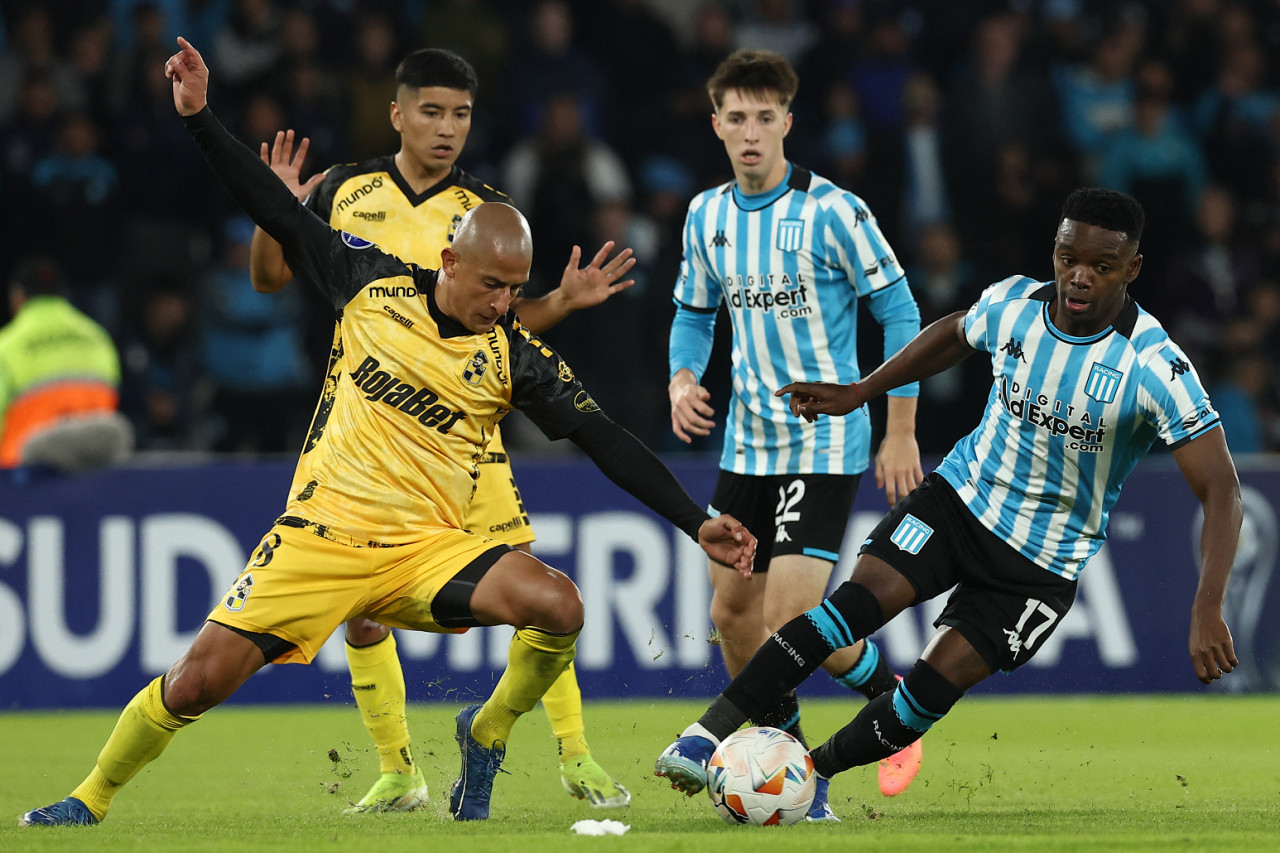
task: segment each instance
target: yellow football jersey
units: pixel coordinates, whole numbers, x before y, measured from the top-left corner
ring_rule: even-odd
[[[369,242],[310,219],[297,242],[283,244],[289,265],[317,284],[341,314],[341,340],[334,353],[336,362],[292,484],[286,515],[300,517],[350,541],[392,544],[413,541],[442,526],[462,527],[477,473],[476,467],[500,419],[513,407],[520,408],[551,437],[562,437],[599,410],[558,355],[507,315],[486,335],[475,334],[441,312],[435,302],[436,271],[408,265]]]

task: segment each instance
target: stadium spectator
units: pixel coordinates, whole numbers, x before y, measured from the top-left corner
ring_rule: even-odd
[[[387,93],[395,91],[395,67],[399,46],[393,21],[385,12],[375,11],[360,15],[355,24],[356,60],[342,71],[342,80],[347,110],[347,127],[348,157],[352,160],[363,160],[378,156],[384,151],[395,148],[398,143],[395,131],[388,124]]]
[[[575,19],[571,6],[563,0],[539,0],[528,10],[528,22],[524,41],[512,54],[506,70],[506,80],[502,88],[506,99],[505,122],[510,124],[514,140],[535,133],[548,124],[546,113],[554,99],[562,95],[572,95],[581,113],[580,120],[592,135],[598,134],[601,126],[605,95],[604,88],[605,75],[585,51],[575,43]]]
[[[25,82],[33,75],[42,74],[55,91],[57,101],[67,109],[80,109],[84,107],[85,95],[83,83],[74,65],[64,62],[58,54],[54,39],[55,33],[50,11],[39,4],[27,6],[13,23],[6,51],[0,52],[0,124],[9,119],[16,108]]]
[[[303,184],[298,180],[308,141],[302,140],[295,158],[292,132],[276,134],[274,144],[262,154],[297,197],[335,228],[373,240],[397,257],[436,270],[458,222],[475,205],[508,199],[455,166],[467,143],[478,82],[474,70],[458,55],[435,48],[410,53],[397,68],[390,122],[401,138],[398,153],[355,164],[337,166]],[[359,812],[403,811],[421,807],[427,795],[422,773],[414,762],[406,716],[404,678],[394,639],[387,627],[363,618],[350,621],[345,630],[354,697],[380,756],[381,778],[353,808]],[[626,806],[630,796],[589,754],[575,670],[570,666],[543,698],[558,745],[561,778],[568,792],[599,807]],[[511,469],[502,432],[494,428],[479,466],[475,493],[464,521],[466,528],[527,552],[535,538]],[[573,254],[559,281],[560,289],[542,299],[519,301],[516,306],[527,329],[539,333],[574,309],[595,304],[631,284],[619,277],[634,265],[628,250],[600,269],[611,245],[607,243],[584,271]],[[294,275],[281,246],[259,229],[254,234],[251,261],[253,288],[266,292],[279,291]],[[330,319],[331,350],[342,348],[340,333]],[[335,386],[340,379],[335,373],[326,380]],[[616,272],[612,285],[602,280]]]
[[[54,148],[36,160],[31,172],[32,203],[26,214],[42,225],[32,246],[58,259],[69,280],[71,300],[115,334],[119,331],[121,309],[116,288],[119,217],[122,203],[119,175],[115,165],[101,152],[101,131],[86,112],[70,112],[60,120]]]
[[[577,245],[588,245],[592,236],[596,207],[609,202],[627,202],[631,194],[630,182],[625,166],[616,151],[589,133],[584,126],[584,116],[577,94],[564,92],[550,96],[544,105],[542,125],[537,135],[515,144],[502,166],[504,185],[517,205],[525,210],[538,236],[540,249],[535,259],[533,284],[540,288],[558,280],[563,269],[561,261]]]
[[[822,600],[842,543],[858,483],[871,457],[869,420],[861,417],[846,429],[803,430],[760,383],[798,369],[808,378],[858,379],[856,324],[861,299],[884,330],[884,355],[889,356],[919,331],[919,312],[902,270],[863,200],[786,159],[783,142],[792,125],[790,106],[800,83],[788,62],[776,52],[740,50],[731,55],[708,81],[715,134],[723,143],[736,180],[700,193],[691,201],[684,229],[685,253],[675,291],[676,315],[670,330],[668,387],[673,434],[688,444],[717,426],[708,388],[701,384],[714,338],[716,315],[724,304],[733,323],[733,389],[712,509],[747,518],[762,535],[755,580],[711,562],[712,615],[727,671],[733,677],[778,626]],[[916,387],[905,388],[889,402],[888,434],[876,457],[876,478],[891,505],[922,479],[915,429]],[[874,644],[868,642],[831,657],[823,666],[841,685],[873,698],[893,690],[894,676]],[[881,792],[891,796],[904,790],[919,769],[921,747],[904,743],[904,752],[882,765]],[[755,723],[784,729],[804,743],[797,696],[791,691],[752,716]],[[822,782],[807,816],[812,820],[836,820]]]
[[[197,449],[196,416],[203,408],[205,393],[201,363],[201,343],[195,332],[192,301],[186,284],[173,275],[157,273],[143,286],[137,319],[121,346],[122,377],[121,388],[121,410],[133,424],[138,451],[186,451]]]
[[[1159,306],[1166,315],[1169,331],[1197,362],[1212,367],[1220,352],[1220,331],[1242,310],[1244,295],[1259,275],[1259,259],[1255,250],[1238,236],[1236,202],[1226,188],[1210,184],[1202,193],[1198,202],[1194,230],[1181,241],[1183,248],[1176,253],[1168,266],[1164,288],[1150,293],[1147,301]]]
[[[414,267],[331,228],[306,210],[256,156],[227,133],[207,107],[208,70],[194,48],[180,38],[181,51],[170,59],[175,105],[215,172],[233,194],[286,249],[286,256],[328,293],[343,316],[343,372],[354,378],[335,387],[327,426],[300,460],[286,510],[179,662],[139,692],[125,709],[88,777],[64,801],[24,814],[20,825],[93,825],[104,819],[118,790],[165,749],[175,733],[230,696],[268,661],[309,663],[332,631],[348,618],[367,615],[408,628],[441,632],[482,625],[509,624],[516,627],[507,669],[484,706],[468,705],[456,717],[464,769],[451,793],[451,810],[457,820],[485,819],[512,727],[571,663],[584,618],[581,597],[572,580],[529,555],[459,527],[472,491],[475,457],[486,449],[488,431],[512,405],[523,410],[553,436],[571,438],[612,479],[698,542],[711,557],[749,574],[756,542],[740,523],[727,516],[710,519],[649,450],[604,415],[554,352],[517,331],[507,309],[528,276],[532,243],[527,223],[513,207],[500,203],[477,205],[463,217],[437,271]],[[397,279],[431,295],[430,301],[398,301],[409,324],[388,316],[370,283]],[[482,344],[487,338],[505,358],[505,370],[490,369]],[[452,380],[460,358],[470,365],[464,392]]]
[[[20,466],[43,467],[67,473],[86,471],[123,461],[132,447],[132,433],[127,419],[118,413],[120,366],[115,347],[107,331],[69,303],[64,273],[50,258],[34,256],[19,263],[8,282],[8,298],[12,319],[0,332],[0,468],[13,469]]]
[[[254,231],[253,222],[241,215],[228,220],[223,229],[221,253],[216,264],[203,276],[200,285],[200,312],[203,317],[203,371],[212,384],[212,398],[208,413],[218,424],[211,439],[212,449],[222,452],[285,452],[301,447],[311,412],[307,405],[313,378],[305,355],[300,322],[304,308],[300,295],[293,289],[277,295],[264,295],[254,290],[250,275],[250,246]]]
[[[937,471],[889,512],[862,545],[851,577],[820,604],[778,630],[704,714],[658,758],[655,773],[690,795],[706,785],[706,765],[717,743],[799,684],[831,654],[878,629],[897,614],[954,588],[920,658],[892,692],[869,702],[850,723],[811,753],[819,779],[880,760],[926,733],[971,689],[997,671],[1011,672],[1032,658],[1071,608],[1080,572],[1105,540],[1108,514],[1124,480],[1157,438],[1171,448],[1183,477],[1203,507],[1199,581],[1191,606],[1189,648],[1194,674],[1208,685],[1239,665],[1222,609],[1243,519],[1240,487],[1220,421],[1194,369],[1159,324],[1126,293],[1141,269],[1142,208],[1133,198],[1093,187],[1076,191],[1065,202],[1055,241],[1053,283],[1016,275],[989,287],[972,308],[937,321],[863,381],[846,384],[794,382],[777,389],[795,416],[811,422],[851,413],[889,390],[940,372],[979,351],[991,356],[995,383],[981,424],[952,450]],[[1060,403],[1046,421],[1030,415],[1037,394]],[[1015,382],[1027,389],[1025,395],[1010,392]]]

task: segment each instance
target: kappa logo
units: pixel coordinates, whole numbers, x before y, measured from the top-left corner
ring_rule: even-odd
[[[730,247],[731,243],[728,239],[724,230],[717,230],[710,242],[710,248]]]
[[[1000,347],[1000,351],[1004,352],[1012,359],[1016,359],[1026,364],[1022,342],[1011,337],[1007,343]]]
[[[1007,629],[1003,629],[1012,655],[1015,660],[1023,647],[1023,642],[1017,631]]]
[[[480,384],[484,375],[489,360],[487,355],[484,351],[477,350],[467,364],[462,373],[462,377],[464,381],[471,385],[476,386]]]
[[[1171,369],[1171,380],[1190,371],[1191,368],[1188,362],[1179,357],[1170,360],[1169,365]]]

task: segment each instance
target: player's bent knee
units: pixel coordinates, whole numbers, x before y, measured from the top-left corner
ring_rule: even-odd
[[[528,606],[523,624],[550,632],[564,634],[579,630],[584,622],[584,609],[580,592],[571,579],[557,572],[534,594],[529,596]]]
[[[345,638],[347,643],[356,647],[364,647],[380,642],[389,635],[390,629],[379,623],[366,619],[358,618],[346,622]]]

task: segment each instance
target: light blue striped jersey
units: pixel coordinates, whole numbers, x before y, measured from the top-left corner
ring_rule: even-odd
[[[1070,337],[1052,325],[1048,307],[1055,298],[1055,285],[1017,276],[988,287],[963,322],[969,344],[992,357],[993,385],[981,423],[947,455],[938,470],[982,524],[1041,567],[1073,580],[1105,540],[1108,517],[1126,478],[1157,437],[1173,449],[1218,426],[1220,420],[1188,358],[1153,317],[1128,298],[1112,326],[1088,338]]]
[[[914,326],[897,345],[903,344],[919,330],[919,315],[900,266],[864,201],[827,180],[791,164],[787,178],[777,189],[757,196],[742,195],[735,181],[701,193],[691,201],[684,229],[684,256],[674,301],[686,310],[713,315],[724,303],[733,326],[732,388],[720,468],[742,474],[758,476],[798,473],[857,474],[868,467],[870,430],[865,408],[842,418],[822,418],[812,425],[790,414],[786,399],[774,397],[774,391],[792,381],[854,382],[861,378],[856,356],[857,303],[860,296],[884,295],[872,304],[914,311]],[[698,376],[705,365],[677,364],[673,357],[673,370],[686,365]],[[916,396],[913,386],[899,391],[901,396]]]

